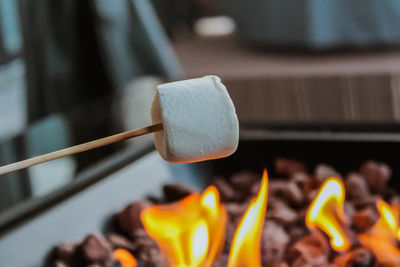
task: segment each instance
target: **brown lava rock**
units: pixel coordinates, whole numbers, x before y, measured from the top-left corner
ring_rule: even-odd
[[[283,202],[281,201],[274,201],[271,205],[266,215],[267,221],[269,220],[267,219],[271,219],[275,220],[285,226],[289,226],[293,224],[297,221],[298,217],[298,213]]]
[[[334,261],[337,266],[338,267],[374,267],[375,265],[375,257],[367,250],[363,248],[357,248],[353,250],[342,255],[335,257]]]
[[[281,199],[291,205],[297,207],[302,206],[305,202],[305,195],[296,182],[283,180],[281,179],[277,179],[279,180],[274,180],[269,182],[269,195],[273,198]]]
[[[132,242],[135,248],[136,256],[138,261],[143,263],[145,267],[146,266],[153,267],[161,265],[161,257],[159,249],[155,241],[149,237],[144,229],[136,229],[132,234]]]
[[[303,191],[307,189],[307,185],[311,179],[310,175],[304,172],[294,172],[290,177],[290,181],[291,181],[297,184]]]
[[[155,241],[149,237],[145,230],[143,229],[138,229],[134,231],[132,235],[132,240],[133,244],[136,248],[138,250],[145,248],[150,248],[157,247],[157,245]]]
[[[228,223],[226,227],[225,238],[224,251],[226,251],[228,253],[234,236],[237,224],[233,223]]]
[[[72,265],[60,260],[55,260],[55,262],[50,266],[55,267],[70,267],[74,265]]]
[[[277,262],[279,263],[275,263],[270,266],[274,267],[289,267],[289,265],[285,262]]]
[[[308,263],[311,266],[320,266],[327,263],[328,257],[330,253],[330,246],[326,238],[321,234],[316,232],[308,235],[304,237],[289,248],[288,253],[287,259],[291,266],[307,266]]]
[[[354,228],[359,232],[364,232],[368,230],[369,228],[373,226],[378,219],[379,216],[376,209],[370,206],[368,206],[363,209],[359,211],[355,212],[352,219]]]
[[[260,181],[261,176],[248,171],[242,171],[240,172],[235,174],[230,178],[230,182],[235,189],[244,192],[248,193],[250,189],[252,186]]]
[[[285,187],[287,183],[287,180],[281,179],[275,179],[268,182],[268,195],[270,196],[274,196],[280,198],[282,197],[282,191]]]
[[[137,229],[139,229],[143,228],[143,225],[140,218],[140,214],[143,210],[151,205],[152,204],[148,201],[145,200],[141,201],[137,201],[132,203],[124,208],[121,212],[117,214],[117,220],[120,227],[125,233],[130,234]]]
[[[277,264],[284,260],[284,255],[287,246],[290,240],[288,235],[283,227],[272,221],[267,220],[265,223],[262,235],[261,255],[263,265],[267,266],[271,266],[273,264]]]
[[[60,243],[55,249],[55,256],[59,261],[60,265],[62,263],[71,265],[75,261],[76,261],[77,254],[76,253],[78,244],[68,243]]]
[[[111,262],[112,258],[112,247],[110,243],[105,239],[98,235],[92,234],[87,236],[78,249],[82,252],[83,259],[88,263],[95,263],[104,264],[107,262]]]
[[[107,239],[111,244],[112,245],[114,250],[120,248],[130,251],[134,251],[136,248],[136,247],[131,241],[124,237],[120,235],[114,234],[109,234],[108,236],[107,234]]]
[[[292,227],[291,227],[289,231],[290,242],[291,244],[296,242],[306,235],[307,231],[304,227],[296,226]]]
[[[246,210],[247,208],[247,206],[243,205],[244,204],[233,202],[232,202],[225,204],[227,212],[229,216],[230,221],[233,223],[237,223],[240,219]]]
[[[328,238],[320,232],[310,232],[305,225],[305,217],[309,204],[315,197],[322,182],[327,178],[333,176],[341,176],[333,167],[323,164],[317,165],[312,175],[306,172],[306,168],[304,164],[295,160],[287,159],[277,159],[275,163],[276,174],[282,178],[278,179],[271,178],[269,182],[268,204],[265,223],[262,234],[261,254],[263,266],[284,267],[374,267],[379,266],[375,256],[361,246],[356,237],[357,233],[366,232],[374,225],[378,218],[378,213],[376,209],[376,201],[383,198],[394,203],[400,203],[400,196],[386,187],[392,171],[386,164],[370,161],[363,164],[360,168],[360,173],[355,172],[348,174],[344,180],[346,191],[345,213],[349,221],[343,224],[344,232],[352,242],[353,248],[345,253],[334,252],[330,247]],[[146,200],[134,202],[123,209],[116,217],[118,223],[125,236],[114,234],[108,234],[106,239],[96,235],[90,235],[81,244],[61,243],[55,250],[55,258],[52,266],[65,267],[91,266],[112,267],[112,250],[122,248],[131,252],[139,262],[139,266],[161,266],[161,255],[156,242],[149,237],[144,229],[140,219],[141,210],[153,204]],[[251,198],[259,192],[261,175],[243,171],[235,174],[228,179],[216,178],[213,182],[219,192],[228,214],[228,223],[226,227],[226,237],[224,250],[221,258],[222,266],[226,266],[228,254],[233,236],[239,221],[248,207]],[[161,204],[179,200],[195,191],[185,186],[177,184],[164,185],[164,196],[161,200]]]
[[[151,267],[155,267],[162,266],[161,263],[162,261],[160,251],[157,249],[159,248],[151,247],[149,248],[143,249],[138,252],[137,256],[140,261],[142,264],[142,266]]]
[[[324,182],[324,180],[330,177],[341,177],[341,174],[337,172],[334,168],[328,165],[324,164],[319,164],[315,167],[314,171],[314,175],[320,184]]]
[[[181,184],[167,184],[163,186],[163,192],[165,199],[166,202],[172,202],[180,200],[193,193],[197,192],[191,188]]]
[[[361,200],[369,196],[370,192],[369,191],[368,184],[365,178],[361,175],[357,173],[350,173],[346,178],[344,184],[345,182],[346,196],[350,199],[357,200]]]
[[[365,198],[361,200],[355,200],[354,199],[353,204],[357,210],[358,208],[359,210],[367,207],[371,207],[375,208],[376,206],[376,202],[381,199],[382,199],[381,196],[375,195],[370,195]]]
[[[217,188],[220,194],[221,201],[225,202],[230,201],[239,201],[241,198],[241,194],[234,189],[230,183],[229,182],[222,178],[218,178],[213,181],[213,185]]]
[[[305,164],[299,161],[293,159],[281,158],[277,158],[275,161],[275,174],[289,177],[293,174],[297,172],[306,172],[307,170]]]
[[[302,191],[298,185],[294,182],[289,182],[286,187],[282,190],[282,197],[287,200],[290,205],[297,206],[301,206],[303,205],[305,201],[305,197]]]
[[[344,213],[347,218],[352,218],[355,212],[356,211],[354,206],[352,202],[350,202],[346,201],[344,204]]]
[[[371,192],[376,193],[381,193],[391,176],[392,171],[390,167],[387,165],[383,163],[379,163],[371,160],[366,162],[360,167],[360,172],[366,179],[370,188]]]

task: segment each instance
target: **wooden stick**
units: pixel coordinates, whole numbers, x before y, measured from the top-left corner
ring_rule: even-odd
[[[100,147],[104,146],[124,140],[163,130],[163,126],[162,123],[157,124],[146,127],[140,129],[132,130],[110,136],[78,145],[56,151],[35,157],[0,167],[0,175],[32,166],[49,161],[63,157],[94,149]]]

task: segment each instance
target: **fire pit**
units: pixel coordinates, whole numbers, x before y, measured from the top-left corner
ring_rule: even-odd
[[[139,215],[141,210],[151,204],[173,203],[193,193],[193,189],[186,191],[186,187],[165,184],[187,183],[201,196],[210,191],[204,184],[213,185],[217,188],[220,201],[227,211],[227,221],[222,254],[215,262],[223,266],[227,264],[234,234],[239,229],[238,225],[250,203],[251,198],[258,194],[263,168],[269,171],[268,202],[263,227],[260,254],[261,262],[276,262],[268,266],[297,266],[305,266],[302,260],[317,260],[330,262],[347,261],[354,259],[372,258],[373,263],[378,257],[370,248],[366,249],[364,244],[369,242],[369,238],[361,235],[370,232],[381,216],[374,196],[378,194],[368,186],[370,202],[355,205],[354,198],[360,195],[348,182],[359,178],[348,175],[355,172],[363,174],[360,168],[368,159],[386,163],[392,170],[391,178],[380,197],[392,208],[394,197],[393,189],[399,189],[400,167],[392,153],[400,147],[400,138],[395,134],[388,133],[320,132],[288,131],[244,131],[242,126],[242,139],[237,152],[230,158],[202,163],[179,165],[166,164],[155,152],[148,153],[148,147],[135,158],[130,157],[130,164],[117,168],[105,178],[87,188],[82,188],[69,194],[67,199],[42,209],[40,214],[5,229],[0,238],[0,266],[38,266],[45,261],[45,256],[52,252],[47,262],[54,265],[55,261],[64,261],[72,255],[74,259],[89,261],[93,251],[102,255],[108,264],[120,264],[113,260],[113,252],[117,250],[115,258],[134,257],[139,266],[146,266],[153,261],[165,263],[166,256],[161,257],[157,244],[142,228]],[[327,203],[346,238],[351,248],[345,251],[333,250],[330,241],[330,236],[321,229],[318,220],[308,227],[306,223],[306,213],[321,187],[323,179],[315,181],[323,172],[344,179],[345,196],[346,200],[343,206],[344,216],[340,216],[340,196],[333,195]],[[312,181],[309,196],[304,199],[304,191],[294,189],[302,185],[305,180]],[[304,170],[309,175],[292,177],[293,170]],[[296,159],[289,168],[285,167],[285,159]],[[52,248],[58,244],[65,244],[57,247],[55,254]],[[162,197],[158,192],[164,186]],[[82,258],[84,250],[89,257]],[[146,199],[146,193],[154,197]],[[20,251],[24,251],[24,257],[20,257]],[[281,260],[282,250],[284,254],[283,264]],[[243,185],[241,179],[249,180]],[[384,204],[380,210],[387,210]],[[313,266],[325,266],[319,263]]]
[[[279,141],[244,142],[235,157],[207,164],[216,177],[206,189],[198,192],[178,183],[163,186],[163,196],[136,201],[128,205],[114,217],[114,233],[103,236],[99,234],[88,235],[81,243],[62,243],[55,249],[51,263],[56,266],[80,266],[84,265],[129,267],[134,266],[352,266],[400,266],[400,251],[398,244],[400,237],[399,217],[400,213],[400,196],[390,187],[392,173],[398,173],[397,166],[392,169],[386,164],[379,161],[359,161],[364,156],[372,156],[354,148],[368,146],[380,161],[389,156],[379,152],[386,149],[390,143],[347,142],[315,141]],[[281,145],[280,155],[255,159],[262,152]],[[255,168],[260,170],[258,162],[264,162],[272,175],[269,179],[267,172],[254,172]],[[304,162],[295,159],[276,157],[282,155],[300,158],[295,155],[306,154]],[[349,153],[341,157],[339,151]],[[315,164],[319,160],[329,164]],[[337,162],[338,167],[329,165]],[[249,171],[239,171],[242,167]],[[347,160],[353,157],[353,163]],[[233,163],[240,161],[241,165]]]

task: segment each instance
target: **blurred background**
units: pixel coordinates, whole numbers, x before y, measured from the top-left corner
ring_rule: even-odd
[[[312,131],[321,134],[328,132],[362,132],[368,134],[386,132],[399,133],[400,111],[400,2],[393,0],[326,0],[256,0],[252,1],[230,0],[92,0],[88,1],[70,0],[0,0],[0,165],[6,164],[123,131],[146,126],[151,123],[149,112],[156,85],[168,81],[214,74],[220,76],[227,87],[235,104],[241,125],[241,135],[251,134],[257,136],[258,130]],[[107,159],[119,152],[148,141],[151,136],[141,138],[49,162],[0,177],[0,217],[9,213],[19,205],[50,194],[57,194],[65,187],[75,182],[80,173],[107,163]]]

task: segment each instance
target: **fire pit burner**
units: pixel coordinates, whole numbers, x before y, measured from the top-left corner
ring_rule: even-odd
[[[51,262],[52,266],[172,266],[184,263],[189,266],[281,266],[400,266],[400,251],[398,243],[400,239],[400,196],[387,185],[391,176],[391,168],[386,164],[374,161],[367,161],[361,164],[357,172],[342,173],[328,165],[318,163],[313,170],[309,170],[305,164],[297,160],[277,158],[269,180],[266,173],[262,175],[247,171],[236,172],[228,178],[224,177],[216,177],[205,191],[198,193],[191,189],[179,184],[165,184],[163,197],[133,202],[115,216],[115,229],[117,233],[109,234],[104,237],[99,234],[91,234],[80,243],[62,243],[55,248]]]

